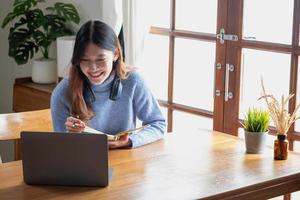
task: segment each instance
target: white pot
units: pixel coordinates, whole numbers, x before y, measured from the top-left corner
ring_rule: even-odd
[[[68,67],[70,66],[72,57],[75,40],[75,36],[63,36],[65,37],[61,37],[57,38],[57,67],[58,77],[62,78],[66,76],[68,72]]]
[[[57,78],[56,60],[55,59],[51,59],[39,58],[40,59],[36,59],[33,61],[32,74],[32,81],[36,83],[44,84],[48,84],[56,82]]]
[[[244,130],[245,135],[245,139],[246,151],[247,153],[251,153],[255,154],[259,153],[263,153],[264,150],[266,145],[266,139],[268,131],[266,132],[251,132]]]

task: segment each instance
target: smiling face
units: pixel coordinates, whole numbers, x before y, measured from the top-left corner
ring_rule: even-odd
[[[113,61],[117,60],[117,55],[114,54],[114,52],[104,49],[103,49],[92,43],[90,43],[86,48],[84,54],[80,60],[80,66],[81,70],[89,80],[92,84],[94,84],[98,85],[104,82],[109,76],[112,70],[113,65]]]

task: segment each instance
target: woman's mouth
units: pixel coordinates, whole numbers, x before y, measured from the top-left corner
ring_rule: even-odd
[[[105,73],[103,72],[98,72],[96,73],[91,73],[89,74],[91,78],[99,78]]]

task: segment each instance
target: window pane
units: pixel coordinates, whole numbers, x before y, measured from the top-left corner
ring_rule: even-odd
[[[166,107],[161,107],[163,106],[160,107],[163,115],[167,122],[168,110]]]
[[[267,109],[266,103],[262,100],[258,101],[257,100],[261,95],[261,77],[263,78],[264,86],[268,94],[273,94],[275,98],[279,99],[284,93],[285,97],[289,94],[290,65],[290,55],[286,54],[277,53],[262,51],[247,49],[243,49],[242,54],[241,84],[240,91],[240,105],[239,118],[243,120],[246,113],[249,108],[257,107]]]
[[[297,91],[296,100],[298,101],[296,101],[298,105],[300,102],[300,67],[299,69],[300,65],[300,57],[298,57],[298,73],[297,77],[298,75],[297,87]],[[295,123],[295,131],[296,131],[300,132],[300,120],[297,120]],[[299,146],[298,150],[299,148],[299,153],[300,151],[300,142],[299,141],[296,143],[299,143],[298,146]],[[300,111],[298,111],[298,114],[300,114]]]
[[[212,33],[216,33],[217,11],[217,1],[215,0],[201,0],[203,1],[195,0],[177,0],[176,3],[176,29],[180,29],[194,31]]]
[[[169,42],[169,38],[165,36],[161,36],[152,34],[149,34],[146,38],[145,42],[145,46],[143,59],[141,63],[141,73],[146,81],[151,90],[156,98],[163,100],[167,100],[168,74]]]
[[[182,112],[174,111],[173,114],[173,132],[187,134],[187,132],[193,132],[201,130],[202,131],[207,131],[211,132],[213,129],[213,122],[212,118],[208,118],[191,114]]]
[[[215,43],[184,39],[175,39],[175,48],[174,71],[174,102],[203,109],[213,111],[213,99],[214,77],[215,48]]]
[[[243,33],[244,40],[248,37],[254,37],[258,40],[278,43],[282,43],[291,44],[292,38],[293,7],[294,0],[257,0],[244,0]]]
[[[148,14],[152,17],[149,17],[151,27],[152,26],[156,26],[165,28],[169,28],[170,26],[170,0],[152,0],[148,2],[146,0],[146,3],[150,5],[149,6],[148,11],[150,11],[150,14]]]

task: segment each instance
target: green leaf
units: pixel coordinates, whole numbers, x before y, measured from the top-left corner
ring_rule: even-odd
[[[11,13],[13,12],[9,13],[8,13],[4,20],[3,19],[2,28],[3,28],[11,21],[17,16],[16,13]]]
[[[10,33],[11,33],[17,29],[17,28],[21,27],[25,24],[27,24],[27,19],[23,17],[21,18],[20,19],[20,20],[15,23],[14,26],[10,28]]]
[[[28,28],[32,30],[36,29],[42,25],[43,21],[43,12],[39,9],[34,9],[36,10],[29,11],[26,15],[27,20],[28,24]]]
[[[65,24],[65,19],[59,16],[55,15],[45,15],[44,17],[43,28],[46,30],[47,34],[47,41],[50,41],[48,46],[50,46],[51,42],[56,40],[57,37],[65,36],[66,35],[71,35],[67,32],[68,30]],[[45,46],[47,44],[46,42],[42,44]],[[49,47],[45,48],[48,49],[48,48]]]
[[[40,2],[45,2],[45,0],[15,0],[13,6],[13,11],[7,14],[2,23],[2,28],[6,27],[8,23],[15,21],[15,23],[10,27],[8,40],[9,42],[9,56],[13,57],[18,64],[23,64],[33,57],[35,52],[39,51],[39,47],[44,50],[43,54],[45,55],[52,42],[56,40],[57,37],[73,34],[73,31],[69,27],[67,22],[73,22],[78,24],[80,19],[77,10],[72,4],[56,3],[55,6],[46,8],[47,11],[51,11],[51,14],[45,15],[43,10],[37,8],[37,4]]]
[[[6,25],[17,17],[21,15],[26,15],[30,8],[36,5],[38,1],[39,2],[41,2],[43,0],[15,0],[14,5],[13,3],[14,8],[13,12],[8,13],[4,20],[3,20],[2,24],[2,28],[4,28]]]
[[[33,58],[34,52],[36,52],[38,51],[38,47],[34,42],[30,41],[24,41],[24,42],[17,46],[9,47],[12,48],[12,52],[15,54],[12,57],[14,58],[18,65],[25,64],[28,62],[29,58]]]
[[[13,3],[14,9],[13,13],[24,13],[28,11],[28,10],[34,6],[36,6],[38,2],[38,0],[15,0],[14,5]]]
[[[51,42],[51,41],[48,40],[46,36],[43,32],[38,30],[39,31],[34,32],[32,36],[34,38],[35,42],[38,46],[43,46],[41,47],[48,48],[50,46]]]
[[[65,19],[56,15],[45,15],[44,17],[43,27],[46,31],[50,33],[55,32],[63,32],[63,31],[65,28]]]
[[[13,6],[15,6],[28,0],[15,0]]]
[[[249,109],[246,115],[245,122],[244,120],[244,125],[246,130],[252,132],[266,132],[268,129],[270,121],[270,117],[269,112],[253,108],[254,109]]]
[[[60,3],[56,3],[54,6],[55,9],[58,15],[64,18],[68,21],[71,21],[77,24],[78,24],[80,20],[79,15],[75,7],[71,4]]]
[[[9,56],[14,58],[18,65],[27,63],[29,58],[32,58],[34,54],[34,49],[36,53],[38,49],[38,47],[32,40],[31,42],[32,33],[30,30],[23,28],[13,30],[12,28],[9,35]]]
[[[66,27],[64,29],[59,32],[52,32],[48,34],[49,39],[53,40],[54,41],[59,37],[70,35],[74,34],[74,32],[70,29]]]
[[[14,46],[18,46],[20,44],[18,43],[23,43],[25,41],[30,39],[31,38],[31,34],[32,34],[29,30],[24,28],[21,28],[10,32],[8,39],[11,45],[12,43]]]

